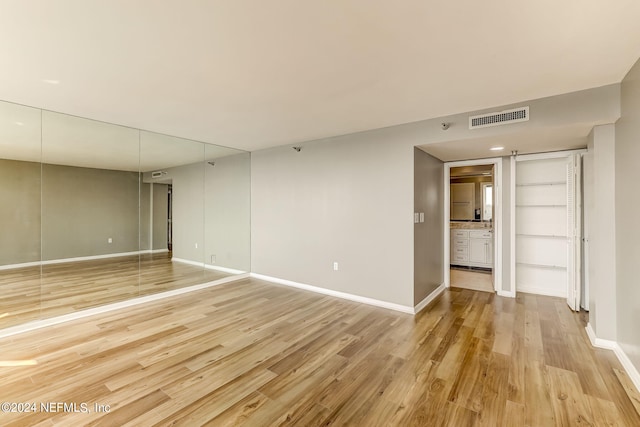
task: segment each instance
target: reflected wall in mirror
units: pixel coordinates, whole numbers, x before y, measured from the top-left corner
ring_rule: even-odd
[[[5,102],[0,102],[0,199],[0,222],[1,226],[0,239],[0,327],[27,322],[39,318],[40,313],[41,201],[40,189],[41,179],[41,110]]]
[[[105,304],[129,299],[138,296],[139,206],[139,130],[43,110],[42,115],[42,269],[41,308],[43,317],[51,317]]]
[[[6,327],[155,293],[210,282],[250,270],[249,226],[250,153],[131,128],[8,103],[0,103],[0,190],[3,200],[0,210],[1,231],[0,266],[0,329]]]

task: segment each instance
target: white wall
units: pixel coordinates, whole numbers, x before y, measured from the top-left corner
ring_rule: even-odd
[[[616,139],[615,146],[615,213],[617,301],[617,341],[636,368],[640,372],[640,276],[638,272],[638,264],[640,260],[640,228],[637,221],[640,216],[640,191],[638,187],[638,162],[640,158],[640,61],[638,61],[622,81],[622,115],[615,128]]]
[[[413,229],[414,196],[413,189],[413,147],[450,140],[469,139],[579,123],[605,123],[615,121],[619,115],[619,84],[579,92],[526,102],[531,108],[531,121],[518,124],[470,131],[467,126],[469,114],[480,113],[474,112],[293,145],[302,145],[302,151],[298,153],[288,146],[252,152],[251,172],[252,205],[251,231],[252,272],[413,307],[414,298]],[[503,262],[503,286],[509,286],[508,262]],[[509,234],[508,209],[503,221],[503,237]],[[439,128],[442,120],[453,124],[446,132]],[[503,182],[506,194],[508,189],[508,167]],[[332,271],[333,261],[339,262],[340,271]],[[501,106],[484,111],[510,108]],[[509,252],[505,251],[503,260],[508,260]]]
[[[205,169],[205,263],[245,271],[250,271],[250,152],[215,159],[215,166],[207,165]],[[212,255],[215,255],[215,261],[212,261]]]
[[[413,149],[401,129],[390,139],[385,131],[368,132],[304,144],[300,153],[286,147],[253,152],[251,166],[252,200],[251,209],[252,249],[252,272],[413,307]],[[333,271],[333,262],[339,262],[339,271]]]
[[[587,161],[592,171],[592,177],[587,180],[594,184],[585,188],[585,207],[588,220],[589,240],[587,246],[589,261],[588,271],[590,288],[589,293],[589,321],[599,339],[616,340],[616,296],[615,287],[616,279],[615,192],[616,185],[615,178],[616,169],[615,158],[615,130],[614,125],[603,125],[595,127],[589,137]]]

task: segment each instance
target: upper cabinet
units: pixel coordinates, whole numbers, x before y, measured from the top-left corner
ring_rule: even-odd
[[[475,209],[475,183],[455,183],[450,185],[450,220],[473,220],[475,217],[474,209]]]

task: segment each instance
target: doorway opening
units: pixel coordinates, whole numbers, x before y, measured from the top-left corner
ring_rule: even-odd
[[[476,160],[445,163],[444,195],[445,193],[444,238],[444,259],[445,287],[459,287],[490,292],[502,290],[501,258],[502,254],[501,230],[502,176],[502,158]]]
[[[582,167],[581,155],[584,150],[577,150],[516,156],[516,166],[512,171],[515,183],[515,196],[512,201],[514,207],[516,227],[513,238],[515,253],[511,269],[514,273],[517,292],[522,292],[566,298],[568,306],[577,312],[580,308],[582,288],[582,185]]]

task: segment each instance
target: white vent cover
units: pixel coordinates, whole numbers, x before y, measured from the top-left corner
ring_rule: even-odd
[[[502,125],[519,122],[528,121],[529,119],[529,106],[513,109],[479,115],[469,117],[469,129],[474,129]]]

